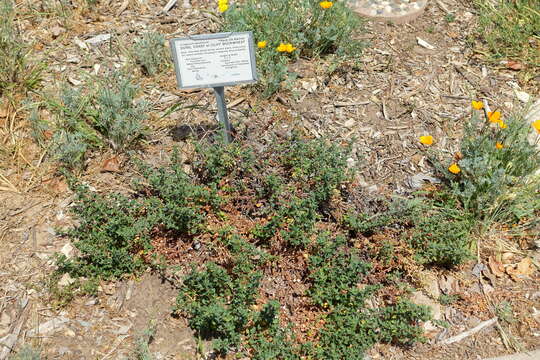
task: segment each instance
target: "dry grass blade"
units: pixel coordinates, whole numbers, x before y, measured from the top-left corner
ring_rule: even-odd
[[[7,191],[11,192],[20,193],[20,192],[4,175],[0,174],[0,181],[4,186],[0,186],[0,191]]]

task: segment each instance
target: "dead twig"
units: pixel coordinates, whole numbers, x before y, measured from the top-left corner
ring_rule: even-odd
[[[497,323],[497,317],[481,322],[480,324],[473,328],[455,336],[449,338],[440,342],[442,344],[446,345],[458,342],[480,331],[485,328],[494,324]]]
[[[17,317],[18,321],[12,329],[11,333],[5,337],[1,339],[0,344],[4,348],[0,349],[0,360],[6,360],[10,353],[14,348],[18,340],[22,327],[26,320],[26,316],[25,309],[28,303],[28,298],[23,298],[20,303],[20,306]]]
[[[443,4],[441,0],[435,0],[438,5],[441,9],[442,10],[448,15],[452,15],[452,14],[448,9],[444,3]]]
[[[0,183],[4,184],[6,186],[0,186],[0,191],[7,191],[11,192],[20,193],[20,192],[6,177],[1,174],[0,175]]]

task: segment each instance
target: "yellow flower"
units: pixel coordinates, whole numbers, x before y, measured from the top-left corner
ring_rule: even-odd
[[[289,43],[285,44],[284,43],[280,43],[276,50],[279,52],[286,52],[290,53],[297,49],[293,46],[293,45]]]
[[[472,101],[472,107],[476,110],[482,110],[484,106],[483,102],[479,101]]]
[[[502,121],[499,121],[498,123],[500,128],[502,129],[506,129],[507,128],[507,124]]]
[[[499,150],[504,148],[504,145],[502,143],[498,142],[496,142],[495,147]]]
[[[221,3],[217,6],[219,6],[219,11],[222,13],[226,11],[227,11],[228,7],[228,4],[224,3]]]
[[[499,122],[501,117],[501,113],[498,111],[494,111],[496,112],[487,112],[488,120],[493,123],[497,123]]]
[[[540,119],[535,121],[532,124],[533,128],[540,134]]]
[[[456,174],[460,173],[461,171],[460,167],[455,163],[454,163],[450,165],[448,169],[451,173]]]
[[[429,135],[427,136],[420,136],[419,140],[421,144],[428,145],[432,145],[433,143],[433,137]]]
[[[333,2],[329,1],[323,1],[319,3],[320,7],[324,9],[328,9],[332,7],[333,6]]]
[[[295,49],[296,51],[296,46],[295,48],[292,44],[288,43],[287,45],[286,43],[286,49],[285,51],[289,53],[292,53]]]
[[[265,48],[267,44],[267,41],[259,41],[257,44],[258,48]]]

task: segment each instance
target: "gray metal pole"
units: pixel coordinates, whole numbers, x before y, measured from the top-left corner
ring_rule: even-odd
[[[232,140],[232,133],[231,135],[232,130],[231,126],[229,122],[224,92],[224,86],[218,87],[213,87],[217,103],[218,118],[224,127],[224,139],[226,143],[230,143]]]

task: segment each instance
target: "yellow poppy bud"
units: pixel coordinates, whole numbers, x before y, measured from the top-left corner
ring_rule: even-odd
[[[482,110],[484,106],[483,102],[479,101],[472,101],[472,105],[473,109],[478,110]]]
[[[535,121],[532,124],[533,128],[540,134],[540,119]]]
[[[267,44],[267,41],[259,41],[257,44],[258,48],[265,48]]]
[[[324,9],[328,9],[332,7],[333,6],[333,2],[329,1],[323,1],[319,3],[320,7]]]
[[[454,163],[450,165],[448,169],[451,173],[456,174],[460,173],[461,171],[460,167],[455,163]]]
[[[494,111],[496,112],[487,112],[488,120],[493,123],[497,123],[499,122],[501,118],[501,113],[498,111]]]
[[[432,145],[433,143],[433,137],[429,135],[427,136],[420,136],[419,140],[421,144],[428,145]]]
[[[507,124],[502,121],[499,121],[498,123],[500,128],[502,129],[506,129],[507,128]]]
[[[495,147],[499,150],[504,148],[504,145],[502,143],[498,142],[495,144]]]

